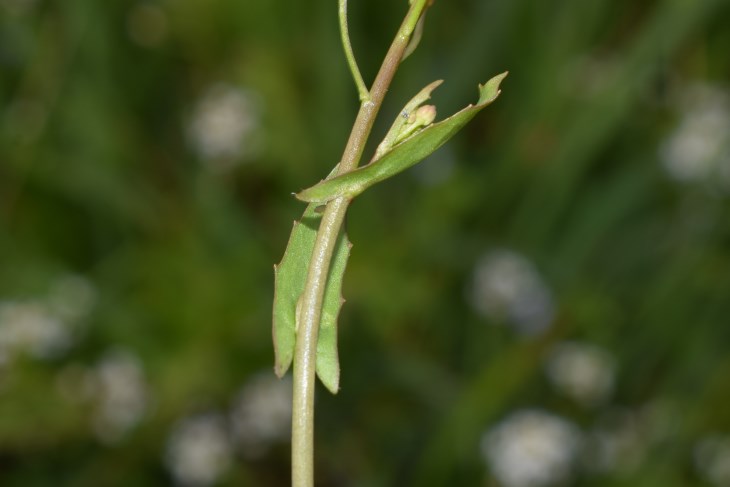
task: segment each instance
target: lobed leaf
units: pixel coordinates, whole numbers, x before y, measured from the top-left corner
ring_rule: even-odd
[[[303,292],[321,215],[317,211],[317,204],[309,204],[301,220],[295,223],[282,260],[275,268],[275,291],[273,309],[273,338],[275,354],[275,373],[281,378],[292,364],[296,343],[298,306],[299,299]],[[351,244],[343,230],[338,237],[326,285],[317,343],[316,372],[323,384],[333,393],[338,392],[340,371],[337,347],[337,319],[343,300],[341,296],[342,282]]]
[[[321,204],[338,197],[354,198],[372,185],[389,178],[420,162],[451,138],[480,111],[496,99],[500,92],[499,85],[509,73],[505,72],[494,77],[484,84],[479,86],[480,97],[476,105],[471,105],[442,121],[431,125],[425,128],[396,145],[381,157],[363,167],[340,176],[325,180],[296,194],[297,198],[303,201]]]

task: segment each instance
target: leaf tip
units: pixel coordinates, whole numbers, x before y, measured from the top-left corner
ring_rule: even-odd
[[[500,88],[500,84],[509,73],[510,72],[506,71],[493,77],[483,85],[479,85],[480,97],[478,103],[480,105],[490,103],[496,99],[501,92]]]
[[[281,366],[279,365],[281,364],[276,364],[274,367],[274,372],[277,377],[277,378],[282,379],[286,373],[289,367],[288,364],[285,368]]]
[[[313,202],[313,201],[309,195],[307,189],[303,190],[298,193],[292,193],[295,197],[297,199],[304,202],[309,203]]]
[[[325,379],[320,375],[320,380],[327,390],[335,396],[339,391],[339,370],[336,377],[332,377]]]
[[[428,85],[425,89],[429,94],[442,84],[444,81],[443,79],[439,79],[434,81]]]
[[[276,335],[276,331],[274,328],[274,350],[275,360],[274,371],[277,377],[281,378],[284,376],[291,365],[293,358],[293,347],[291,351],[282,350]],[[274,327],[276,327],[276,323],[274,323]]]

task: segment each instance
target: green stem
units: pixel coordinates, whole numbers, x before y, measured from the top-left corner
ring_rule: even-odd
[[[294,378],[293,393],[292,440],[292,487],[314,487],[313,449],[314,405],[316,349],[323,297],[333,251],[350,201],[345,198],[337,198],[326,205],[316,240],[304,290],[301,299],[300,319],[293,368]],[[394,76],[417,22],[424,10],[427,0],[414,0],[399,30],[388,51],[366,100],[362,102],[339,166],[338,174],[343,174],[356,168],[361,158],[367,140],[388,88]]]
[[[346,58],[355,83],[358,91],[360,101],[363,102],[369,100],[370,94],[366,86],[361,74],[354,55],[349,35],[347,15],[347,0],[339,0],[339,17],[341,38],[345,53]]]

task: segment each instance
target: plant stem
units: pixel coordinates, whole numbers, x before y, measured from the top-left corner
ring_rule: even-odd
[[[365,102],[369,100],[370,94],[366,86],[361,74],[354,55],[349,35],[347,15],[347,0],[339,0],[339,17],[341,38],[345,53],[346,58],[355,83],[358,91],[360,101]]]
[[[314,487],[313,449],[314,405],[316,350],[323,297],[333,251],[350,201],[345,198],[339,198],[327,203],[315,243],[304,290],[302,294],[293,370],[294,378],[293,391],[292,442],[292,487]],[[414,0],[399,30],[388,51],[366,100],[362,102],[338,169],[340,175],[355,169],[360,161],[367,140],[385,95],[399,65],[416,24],[424,10],[427,0]]]

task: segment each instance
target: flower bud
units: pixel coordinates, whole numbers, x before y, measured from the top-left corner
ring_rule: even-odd
[[[423,105],[416,110],[414,123],[419,126],[426,126],[432,123],[435,119],[437,114],[436,107],[433,105]]]

